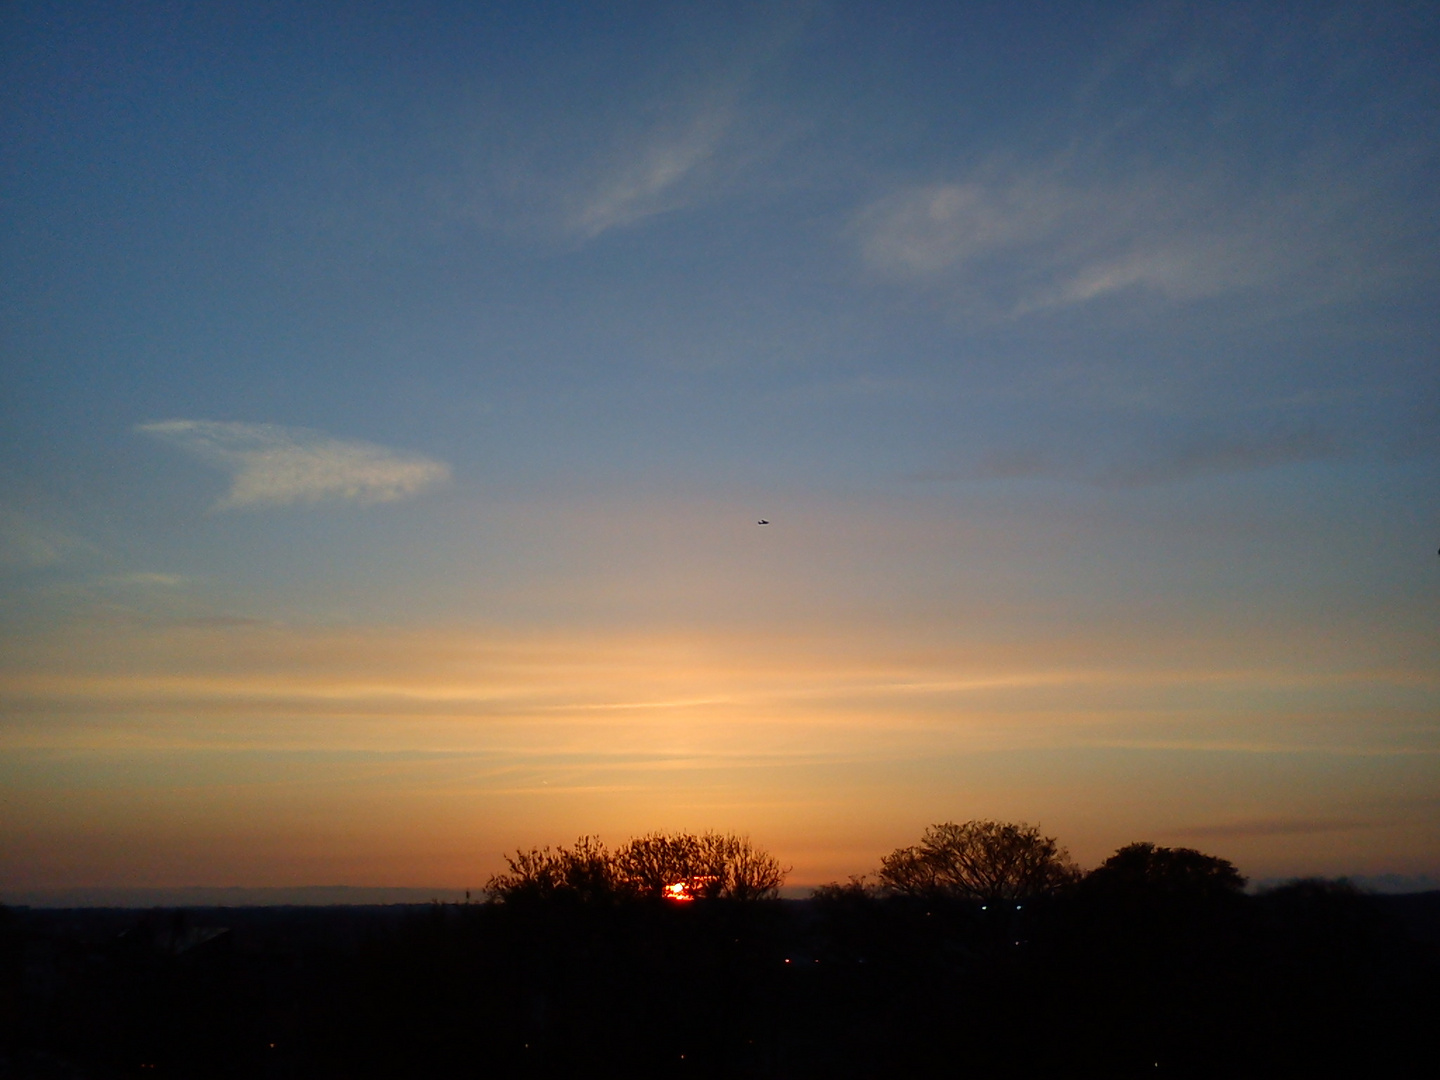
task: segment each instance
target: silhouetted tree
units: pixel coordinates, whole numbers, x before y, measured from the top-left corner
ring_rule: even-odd
[[[617,872],[632,890],[644,896],[663,896],[678,883],[684,883],[686,894],[695,897],[750,900],[774,898],[787,872],[774,857],[754,846],[747,837],[708,832],[704,834],[652,834],[632,840],[619,850],[616,859]]]
[[[1086,887],[1105,892],[1143,892],[1156,896],[1189,897],[1197,900],[1239,895],[1243,890],[1247,881],[1229,861],[1188,848],[1158,847],[1151,843],[1140,842],[1124,846],[1086,877]]]
[[[629,841],[617,852],[615,860],[617,873],[632,894],[640,897],[657,898],[665,896],[668,887],[681,885],[684,898],[713,895],[710,868],[702,851],[701,838],[692,834],[670,834],[652,833]]]
[[[1237,1075],[1236,1063],[1250,1050],[1259,1005],[1246,881],[1229,861],[1191,849],[1132,842],[1084,877],[1066,905],[1052,939],[1053,985],[1060,1013],[1081,1053],[1117,1074],[1186,1062],[1191,1075]]]
[[[561,898],[590,903],[650,898],[755,900],[775,898],[787,872],[772,855],[754,846],[748,837],[710,832],[702,834],[654,833],[630,840],[612,853],[596,838],[582,837],[573,848],[535,849],[505,856],[509,872],[491,877],[485,888],[492,899],[512,902]]]
[[[895,894],[924,898],[960,899],[984,903],[1019,900],[1050,894],[1077,880],[1078,872],[1065,850],[1051,837],[1042,836],[1038,828],[1030,824],[974,820],[962,824],[946,823],[927,827],[918,846],[897,849],[883,859],[878,875],[882,887]]]

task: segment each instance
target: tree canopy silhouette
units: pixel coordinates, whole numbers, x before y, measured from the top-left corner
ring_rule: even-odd
[[[1200,899],[1212,899],[1241,893],[1247,881],[1229,861],[1188,848],[1169,848],[1143,842],[1124,846],[1086,877],[1086,887],[1107,892],[1145,892],[1149,894]]]
[[[881,885],[890,893],[921,898],[947,898],[985,903],[1021,900],[1052,893],[1078,879],[1078,872],[1065,849],[1053,838],[1041,835],[1038,827],[1025,823],[1006,823],[987,820],[974,820],[961,824],[949,822],[927,827],[918,845],[897,849],[883,859],[878,875]]]
[[[635,838],[613,851],[595,837],[581,837],[573,847],[532,849],[505,856],[508,872],[492,876],[484,888],[492,900],[511,903],[552,899],[588,903],[667,898],[684,901],[700,899],[758,900],[775,898],[787,872],[773,856],[754,845],[748,837],[710,832],[700,834],[656,832]]]

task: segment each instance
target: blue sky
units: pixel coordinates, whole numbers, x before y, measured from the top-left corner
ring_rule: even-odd
[[[1425,4],[641,5],[17,5],[3,15],[0,530],[4,599],[0,767],[16,787],[2,877],[21,885],[473,885],[514,845],[679,827],[747,830],[814,881],[861,871],[932,821],[981,815],[1037,819],[1092,862],[1132,839],[1196,843],[1256,874],[1440,871],[1437,802],[1440,366],[1437,362],[1439,19]]]

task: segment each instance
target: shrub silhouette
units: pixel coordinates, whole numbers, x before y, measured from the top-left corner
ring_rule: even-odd
[[[710,832],[700,834],[655,832],[631,840],[612,852],[596,837],[582,836],[573,847],[532,849],[505,856],[508,872],[491,877],[484,889],[493,901],[512,903],[558,900],[592,904],[665,898],[689,900],[700,899],[758,900],[775,898],[787,872],[772,855],[754,846],[748,837]]]
[[[1053,838],[1040,835],[1038,827],[1024,823],[1005,823],[988,820],[973,820],[962,824],[944,823],[927,827],[918,845],[898,849],[884,857],[877,876],[882,887],[890,893],[924,899],[950,899],[986,903],[1022,900],[1053,893],[1078,880],[1079,873],[1063,847]]]
[[[484,889],[491,898],[514,902],[541,901],[559,898],[592,903],[613,901],[622,895],[612,856],[598,838],[582,835],[573,848],[533,849],[504,856],[509,872],[490,877]]]

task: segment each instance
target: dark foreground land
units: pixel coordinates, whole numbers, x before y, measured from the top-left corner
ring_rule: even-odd
[[[1378,898],[1312,882],[1224,902],[1071,896],[1004,910],[873,898],[845,889],[814,901],[412,906],[365,908],[231,908],[166,911],[0,909],[0,1077],[403,1077],[610,1076],[725,1077],[1044,1076],[1432,1076],[1436,1067],[1435,1019],[1440,1015],[1440,893]]]

